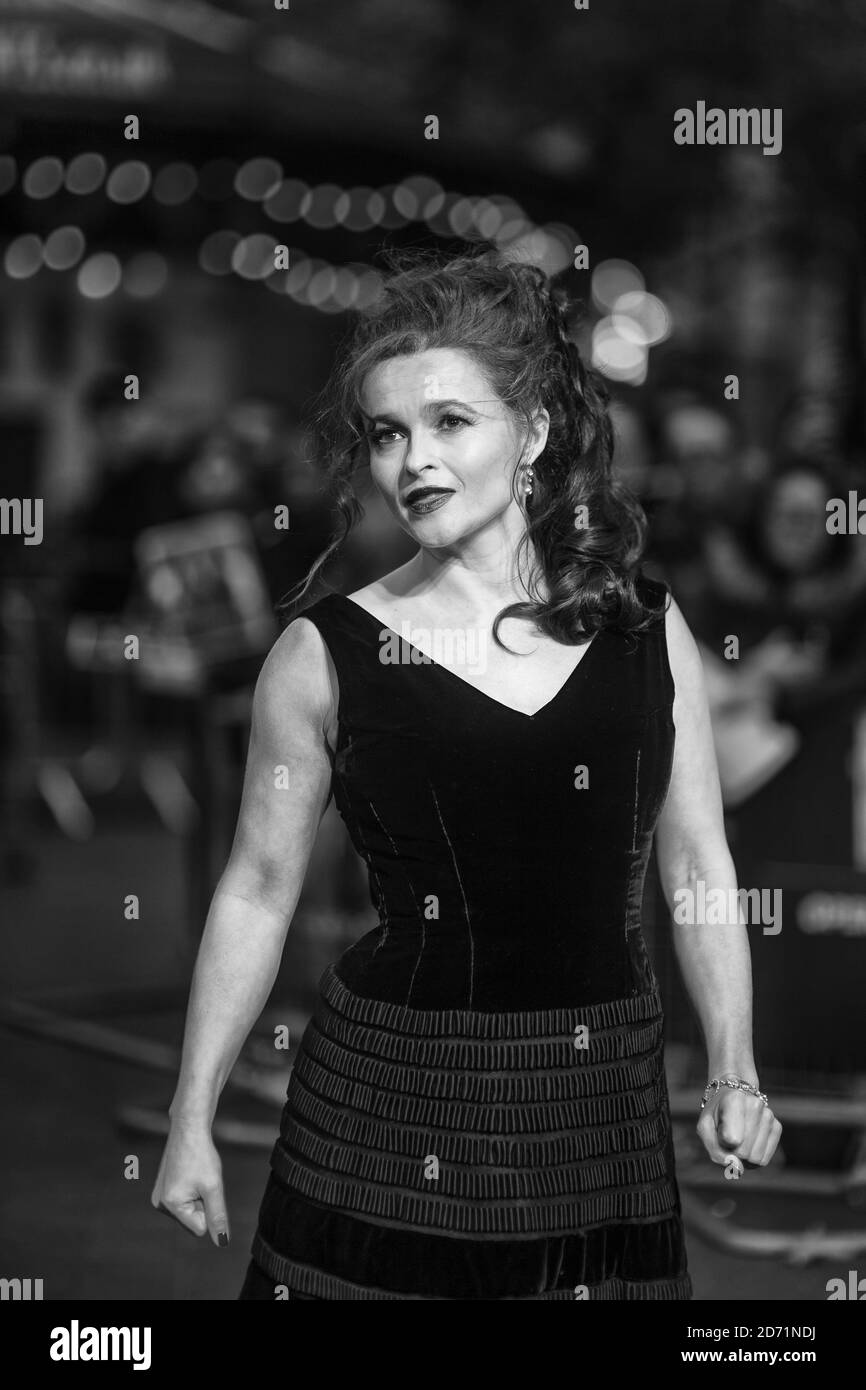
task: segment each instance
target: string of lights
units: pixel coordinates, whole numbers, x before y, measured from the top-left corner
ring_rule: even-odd
[[[378,188],[362,185],[346,188],[332,182],[313,185],[287,174],[278,159],[258,155],[240,163],[223,157],[196,166],[188,161],[171,161],[153,170],[144,159],[127,159],[110,168],[104,155],[92,150],[76,154],[66,163],[54,155],[41,156],[20,171],[13,156],[0,156],[0,195],[11,193],[18,183],[25,198],[45,202],[63,191],[83,199],[100,195],[117,206],[130,206],[149,198],[164,208],[178,208],[197,197],[214,203],[236,198],[258,206],[274,229],[244,233],[227,225],[208,234],[199,245],[195,263],[204,274],[262,283],[270,291],[329,315],[363,308],[375,301],[382,281],[377,269],[362,260],[339,266],[281,241],[278,228],[301,223],[317,232],[339,229],[358,234],[422,223],[436,236],[490,242],[511,257],[529,260],[554,275],[571,266],[581,239],[576,229],[565,223],[535,224],[518,202],[503,195],[470,196],[446,189],[429,175],[416,174]],[[99,301],[119,291],[139,300],[155,297],[167,289],[171,269],[165,256],[154,252],[135,253],[124,261],[111,249],[88,250],[85,232],[76,224],[64,224],[43,236],[28,231],[11,240],[4,250],[3,269],[12,280],[27,280],[42,271],[75,272],[76,289],[83,297]],[[624,260],[604,260],[592,271],[592,306],[601,314],[592,331],[592,363],[612,379],[637,386],[646,378],[649,349],[671,335],[671,315],[661,299],[647,292],[641,271]]]

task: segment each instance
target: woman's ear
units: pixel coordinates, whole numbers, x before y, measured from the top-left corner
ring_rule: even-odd
[[[533,463],[546,447],[550,424],[550,417],[548,411],[540,406],[533,414],[530,427],[524,448],[523,461],[526,465]]]

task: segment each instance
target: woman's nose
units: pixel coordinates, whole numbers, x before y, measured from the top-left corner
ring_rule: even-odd
[[[428,431],[418,431],[412,433],[407,441],[404,457],[404,464],[410,472],[419,473],[427,466],[436,464],[439,460],[435,437]]]

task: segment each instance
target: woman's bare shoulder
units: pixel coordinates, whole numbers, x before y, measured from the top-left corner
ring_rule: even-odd
[[[254,695],[254,718],[281,725],[302,719],[319,727],[330,722],[335,703],[335,674],[324,639],[315,623],[301,614],[291,621],[273,644],[260,670]]]
[[[679,605],[669,589],[669,598],[665,613],[665,632],[670,666],[678,697],[704,698],[704,672],[700,649]]]

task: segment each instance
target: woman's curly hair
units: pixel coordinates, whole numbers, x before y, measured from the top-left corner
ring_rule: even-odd
[[[634,584],[648,524],[639,500],[611,474],[613,435],[603,380],[585,365],[568,333],[566,297],[537,266],[508,260],[496,251],[473,251],[445,261],[418,250],[389,254],[389,271],[375,304],[359,314],[319,402],[316,429],[319,458],[324,462],[341,518],[332,540],[299,586],[299,601],[364,512],[352,486],[355,470],[369,464],[367,430],[359,396],[370,369],[390,358],[441,348],[460,349],[476,361],[501,401],[528,430],[537,408],[545,407],[551,420],[546,446],[533,463],[534,483],[530,497],[517,496],[517,466],[511,490],[527,516],[521,560],[528,600],[507,605],[497,616],[492,631],[499,644],[498,627],[505,616],[531,617],[542,631],[564,643],[578,644],[605,627],[630,632],[646,629],[660,613],[641,599]]]

